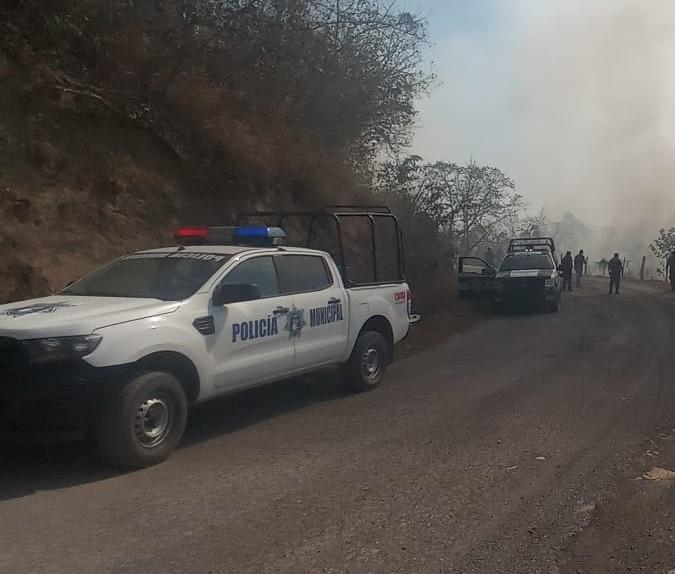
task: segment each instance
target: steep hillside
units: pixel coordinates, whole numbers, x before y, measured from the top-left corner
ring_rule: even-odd
[[[0,302],[42,294],[60,287],[114,255],[171,241],[171,232],[178,223],[225,223],[241,210],[256,208],[298,208],[371,199],[367,185],[377,153],[404,146],[415,117],[414,99],[427,88],[429,78],[420,69],[420,46],[425,40],[425,23],[409,13],[398,14],[377,0],[363,0],[351,5],[313,0],[248,1],[170,0],[160,3],[84,0],[0,0],[0,240],[2,244]]]
[[[191,187],[191,174],[162,142],[146,131],[109,115],[77,109],[73,98],[44,87],[46,79],[42,70],[24,68],[0,53],[0,232],[0,240],[3,246],[0,268],[4,280],[0,285],[0,301],[44,293],[62,286],[102,261],[130,250],[159,244],[168,240],[177,221],[197,219],[206,207]]]

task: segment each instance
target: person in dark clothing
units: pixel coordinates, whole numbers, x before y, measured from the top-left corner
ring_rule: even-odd
[[[576,286],[579,287],[581,286],[581,281],[584,274],[584,268],[586,261],[583,249],[582,251],[581,249],[574,259],[574,268],[576,276]]]
[[[670,256],[667,261],[666,268],[666,274],[668,277],[671,284],[671,290],[675,293],[675,251]]]
[[[573,260],[571,251],[568,251],[561,261],[560,270],[562,276],[563,282],[562,290],[572,291],[572,278]]]
[[[620,291],[621,279],[624,272],[624,267],[618,253],[615,253],[613,258],[609,262],[608,267],[610,279],[609,292],[612,295],[613,291],[618,295]]]

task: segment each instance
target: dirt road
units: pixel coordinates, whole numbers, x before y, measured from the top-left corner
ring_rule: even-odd
[[[77,445],[6,454],[0,459],[0,573],[58,573],[259,573],[620,572],[667,572],[675,567],[675,486],[661,470],[643,479],[652,468],[675,469],[675,299],[660,286],[629,285],[621,296],[606,296],[604,283],[594,283],[566,297],[560,315],[514,315],[491,318],[469,332],[394,365],[385,384],[375,392],[357,396],[344,394],[332,374],[317,382],[289,382],[221,401],[195,412],[185,445],[164,465],[134,473],[112,474],[101,467],[85,446]]]

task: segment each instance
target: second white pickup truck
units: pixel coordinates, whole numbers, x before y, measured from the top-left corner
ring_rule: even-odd
[[[11,429],[29,426],[80,425],[90,430],[106,459],[117,466],[144,467],[165,460],[181,441],[190,405],[219,396],[340,363],[347,386],[358,392],[377,387],[393,354],[394,345],[407,335],[411,316],[411,293],[404,279],[348,287],[333,257],[324,251],[277,245],[284,232],[275,227],[236,227],[231,244],[223,244],[220,229],[194,228],[180,229],[176,236],[183,245],[139,252],[121,257],[52,296],[0,306],[0,428]]]

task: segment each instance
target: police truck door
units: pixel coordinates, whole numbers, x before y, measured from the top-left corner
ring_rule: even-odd
[[[479,258],[475,257],[462,257],[459,259],[458,274],[458,279],[459,297],[462,298],[490,297],[494,291],[496,271],[490,264]]]
[[[292,335],[295,347],[296,365],[297,370],[329,364],[342,356],[347,344],[347,318],[345,310],[348,304],[346,292],[339,285],[324,257],[317,255],[289,255],[276,256],[282,282],[282,290],[293,295],[295,306],[291,312],[295,319],[294,330]]]
[[[216,387],[220,389],[232,388],[283,376],[291,371],[294,364],[294,349],[292,337],[286,328],[293,301],[293,296],[281,293],[276,265],[272,256],[255,256],[242,261],[224,277],[221,283],[255,285],[260,291],[261,299],[227,304],[222,307],[214,306],[211,311],[215,325],[215,335],[213,351],[216,374]]]

